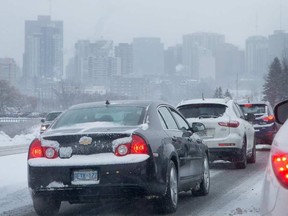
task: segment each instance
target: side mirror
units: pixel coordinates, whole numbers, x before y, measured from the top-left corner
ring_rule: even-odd
[[[193,122],[192,125],[192,131],[196,133],[197,132],[203,131],[206,130],[205,125],[203,123],[199,122]]]
[[[274,109],[274,113],[276,122],[280,124],[285,124],[283,123],[287,120],[288,116],[288,100],[281,102],[276,105]]]
[[[45,119],[41,119],[41,123],[44,123],[45,121]]]
[[[246,120],[250,122],[255,121],[255,115],[251,113],[248,113],[245,117]]]

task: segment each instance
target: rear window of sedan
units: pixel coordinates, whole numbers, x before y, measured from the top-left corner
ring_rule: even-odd
[[[191,104],[187,105],[183,105],[179,107],[178,108],[178,109],[182,114],[185,118],[216,118],[221,116],[225,113],[227,106],[220,104]]]
[[[96,122],[108,122],[120,125],[135,126],[143,123],[143,121],[145,114],[146,107],[126,106],[106,106],[104,107],[92,107],[76,109],[72,109],[65,112],[55,123],[52,128],[56,128],[70,126],[77,124]]]
[[[263,104],[241,104],[240,106],[245,114],[249,114],[248,113],[256,115],[262,115],[266,114],[268,110],[267,105]]]

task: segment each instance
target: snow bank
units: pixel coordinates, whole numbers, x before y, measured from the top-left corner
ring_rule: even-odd
[[[2,131],[0,131],[0,147],[3,146],[20,145],[29,145],[34,138],[39,136],[40,134],[40,125],[39,127],[38,125],[33,127],[28,130],[28,134],[25,134],[17,135],[13,138],[10,137]]]

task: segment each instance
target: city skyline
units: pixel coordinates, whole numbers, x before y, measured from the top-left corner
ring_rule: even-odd
[[[51,14],[53,20],[61,20],[64,24],[64,57],[67,65],[67,58],[74,55],[74,45],[78,40],[85,39],[93,41],[101,38],[115,41],[115,44],[122,43],[131,43],[135,37],[159,37],[166,47],[182,42],[182,38],[184,34],[199,32],[210,32],[224,34],[227,42],[233,44],[242,49],[245,47],[245,41],[249,36],[260,35],[267,37],[276,30],[281,29],[287,30],[288,15],[281,13],[288,4],[288,3],[280,0],[256,0],[252,2],[247,0],[239,2],[237,1],[223,0],[215,2],[210,0],[200,2],[183,0],[180,4],[170,0],[166,1],[160,0],[155,3],[148,1],[140,1],[124,0],[116,2],[112,0],[102,1],[96,1],[86,0],[81,3],[74,1],[61,0],[63,1],[52,1]],[[39,15],[45,15],[49,14],[49,0],[43,0],[38,1],[28,0],[24,2],[17,0],[13,0],[8,2],[1,2],[0,17],[0,28],[3,32],[0,37],[0,57],[9,57],[14,58],[19,66],[22,67],[22,56],[24,52],[24,24],[25,20],[34,20]],[[27,7],[30,3],[33,3],[33,7]],[[10,11],[14,11],[12,17]]]

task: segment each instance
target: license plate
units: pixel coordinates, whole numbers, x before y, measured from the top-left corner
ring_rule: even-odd
[[[98,184],[99,182],[98,171],[96,170],[75,170],[73,173],[72,179],[73,179],[71,183],[74,185],[83,185],[94,184]]]

